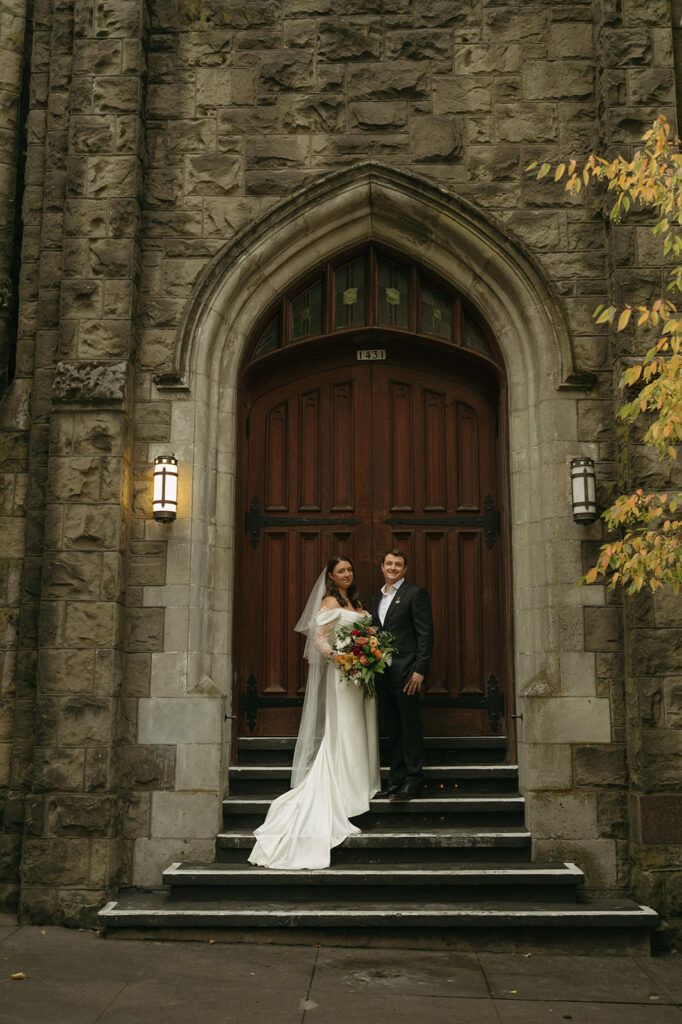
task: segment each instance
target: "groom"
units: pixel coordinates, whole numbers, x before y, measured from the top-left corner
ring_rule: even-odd
[[[422,785],[423,741],[420,717],[419,696],[432,654],[433,644],[433,624],[430,600],[426,590],[406,581],[407,559],[403,551],[396,548],[386,553],[381,565],[385,583],[380,592],[372,597],[372,619],[376,628],[382,628],[394,635],[396,651],[392,664],[381,676],[379,695],[389,733],[390,769],[388,784],[377,796],[398,800],[409,800],[419,795]]]

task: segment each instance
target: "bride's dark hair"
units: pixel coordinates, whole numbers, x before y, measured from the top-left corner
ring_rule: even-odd
[[[338,555],[331,558],[327,564],[325,573],[326,595],[334,597],[341,607],[347,607],[348,603],[354,608],[360,608],[361,603],[357,595],[357,590],[355,582],[355,571],[352,561],[346,555]],[[353,582],[348,589],[347,594],[348,601],[344,600],[338,588],[330,578],[331,574],[336,567],[340,562],[348,562],[353,572]]]

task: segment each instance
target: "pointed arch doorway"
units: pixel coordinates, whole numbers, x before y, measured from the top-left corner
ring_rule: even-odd
[[[293,627],[322,566],[333,553],[352,557],[365,604],[382,583],[379,564],[383,552],[397,545],[408,553],[408,578],[430,590],[437,639],[422,708],[425,735],[503,735],[510,708],[509,615],[504,416],[506,390],[501,360],[493,337],[475,311],[445,283],[391,250],[370,246],[325,263],[283,295],[258,324],[245,353],[240,376],[238,489],[237,578],[235,609],[235,692],[239,735],[292,735],[298,727],[305,680],[302,644]]]

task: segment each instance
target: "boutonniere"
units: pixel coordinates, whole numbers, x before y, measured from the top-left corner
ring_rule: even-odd
[[[395,603],[398,604],[400,603],[401,599],[400,597],[396,597],[395,599]]]

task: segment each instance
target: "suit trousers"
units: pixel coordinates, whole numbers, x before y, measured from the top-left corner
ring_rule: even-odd
[[[389,739],[389,760],[390,766],[389,785],[401,785],[405,782],[414,783],[421,781],[423,764],[423,738],[420,714],[420,700],[418,692],[409,696],[403,691],[403,687],[410,676],[391,667],[382,675],[379,690],[379,698]]]

